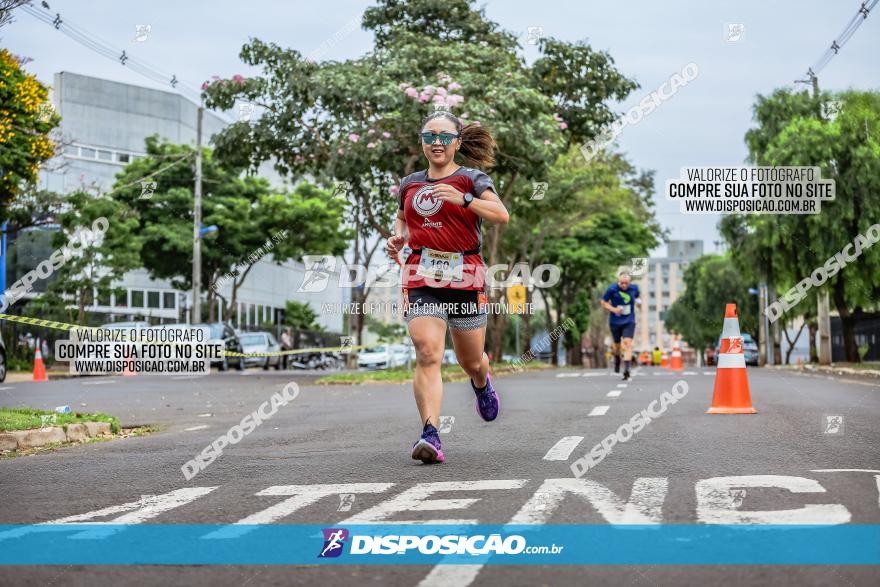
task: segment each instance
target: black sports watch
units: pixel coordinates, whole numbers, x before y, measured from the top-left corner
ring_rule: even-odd
[[[474,198],[473,194],[469,193],[465,193],[463,196],[464,202],[463,207],[466,208],[471,204],[474,199]]]

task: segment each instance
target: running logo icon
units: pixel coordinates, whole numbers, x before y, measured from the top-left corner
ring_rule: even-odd
[[[326,255],[304,255],[302,259],[306,269],[305,275],[302,284],[297,292],[320,292],[325,290],[329,282],[331,274],[335,269],[336,261],[335,257]]]
[[[323,547],[317,558],[333,558],[338,557],[342,554],[344,545],[349,536],[349,532],[347,529],[335,528],[326,528],[322,530],[324,537]]]

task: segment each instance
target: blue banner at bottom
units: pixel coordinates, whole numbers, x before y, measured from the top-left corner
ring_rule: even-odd
[[[244,525],[90,524],[0,525],[0,565],[212,565],[393,564],[432,565],[439,564],[650,565],[880,565],[880,525],[803,526],[799,525],[472,525],[352,525],[333,527],[318,525]]]

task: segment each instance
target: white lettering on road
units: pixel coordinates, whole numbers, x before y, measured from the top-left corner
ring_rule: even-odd
[[[175,490],[161,495],[145,495],[138,500],[85,513],[66,517],[36,525],[0,533],[0,540],[33,532],[64,530],[63,526],[67,524],[75,524],[87,522],[95,524],[96,529],[76,533],[71,538],[104,538],[119,530],[118,526],[100,528],[101,526],[125,524],[138,524],[171,510],[187,504],[217,489],[217,487],[195,487]],[[89,522],[94,519],[121,513],[128,512],[107,522]]]
[[[695,488],[697,499],[697,518],[699,522],[710,524],[844,524],[850,521],[851,515],[847,508],[840,504],[808,504],[801,508],[795,509],[760,511],[739,511],[740,504],[732,498],[731,489],[752,488],[782,488],[794,493],[825,493],[826,491],[817,481],[803,477],[768,475],[718,477],[697,481]]]
[[[394,485],[393,483],[358,483],[354,484],[300,485],[273,486],[258,492],[256,496],[293,496],[288,499],[261,511],[246,517],[230,525],[209,533],[202,537],[207,539],[233,538],[246,534],[254,529],[253,525],[262,524],[270,524],[289,515],[326,497],[343,493],[381,493],[386,491]]]
[[[621,395],[622,391],[620,390],[612,390],[607,393],[607,397],[618,397]]]
[[[668,489],[668,478],[636,478],[629,499],[625,502],[606,487],[596,482],[587,479],[561,478],[563,479],[546,479],[535,493],[511,520],[509,524],[546,524],[554,512],[561,504],[567,494],[575,495],[586,499],[609,524],[660,524],[662,520],[662,508]]]
[[[606,406],[595,406],[592,410],[587,416],[600,416],[605,415],[611,406],[604,405]]]
[[[477,519],[467,519],[413,520],[403,521],[390,519],[393,515],[406,512],[443,511],[465,509],[480,500],[479,498],[427,499],[435,493],[446,491],[490,491],[522,488],[528,480],[522,479],[514,480],[497,480],[420,483],[392,498],[342,521],[338,525],[387,523],[402,524],[457,524],[470,525],[479,523]]]

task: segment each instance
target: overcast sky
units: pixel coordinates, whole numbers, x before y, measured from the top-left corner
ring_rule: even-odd
[[[643,87],[615,108],[622,113],[691,61],[699,66],[699,76],[638,124],[626,127],[617,142],[637,167],[656,170],[658,216],[673,238],[702,238],[711,252],[718,237],[716,216],[681,215],[676,204],[664,200],[662,186],[684,166],[742,164],[747,154],[742,137],[751,124],[751,107],[755,96],[799,80],[848,23],[861,4],[859,0],[777,2],[771,0],[632,2],[490,0],[484,4],[488,17],[510,30],[523,33],[524,54],[529,61],[537,57],[537,49],[524,41],[529,26],[542,26],[544,35],[568,41],[587,40],[593,48],[609,51],[623,75],[636,79]],[[195,87],[213,75],[250,74],[237,57],[241,47],[251,36],[310,54],[335,36],[340,39],[322,54],[321,59],[352,59],[371,49],[371,34],[349,24],[371,3],[353,0],[279,1],[148,2],[48,0],[52,14],[59,13],[66,21]],[[21,10],[13,23],[0,31],[0,43],[14,53],[34,59],[26,68],[51,85],[54,73],[62,70],[155,88],[162,86],[83,46]],[[820,87],[825,90],[880,88],[880,5],[819,76]],[[727,23],[744,24],[742,40],[727,42]],[[152,30],[146,42],[133,42],[137,24],[149,24]]]

